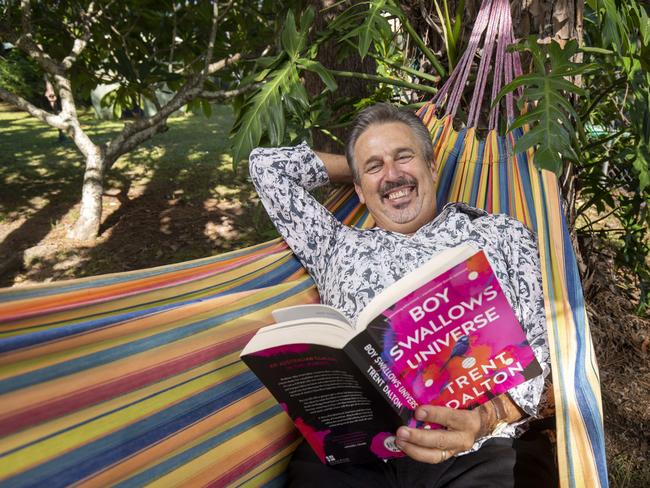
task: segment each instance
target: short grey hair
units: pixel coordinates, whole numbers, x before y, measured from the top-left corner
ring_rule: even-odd
[[[413,132],[420,145],[420,149],[425,160],[430,166],[433,162],[433,148],[431,135],[428,129],[418,117],[411,111],[401,110],[389,103],[379,103],[366,108],[359,113],[357,117],[353,128],[349,136],[346,147],[346,158],[355,182],[359,182],[359,176],[357,168],[357,163],[354,157],[354,149],[358,139],[371,125],[395,122],[403,123],[408,126]]]

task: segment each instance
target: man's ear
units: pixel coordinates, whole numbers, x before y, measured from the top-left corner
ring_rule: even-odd
[[[438,181],[438,176],[439,178],[438,172],[435,166],[435,163],[432,161],[429,167],[429,168],[432,173],[434,184],[435,187],[437,187]]]
[[[361,203],[364,204],[365,204],[365,198],[363,192],[363,191],[358,183],[354,182],[354,187],[357,194]]]

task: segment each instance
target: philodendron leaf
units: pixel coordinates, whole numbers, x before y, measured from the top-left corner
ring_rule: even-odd
[[[636,157],[633,163],[633,167],[639,174],[639,189],[642,193],[645,189],[645,188],[650,187],[650,152],[648,146],[641,144],[639,144],[636,149]]]
[[[305,11],[302,15],[300,19],[300,26],[302,33],[306,33],[311,26],[315,17],[315,13],[314,9],[310,5]]]
[[[364,15],[359,17],[361,21],[360,25],[347,33],[341,40],[342,41],[349,38],[358,37],[358,50],[359,54],[362,59],[367,55],[373,40],[381,37],[382,30],[385,30],[385,24],[389,24],[383,14],[386,9],[386,0],[371,0],[366,3],[368,8]],[[351,8],[356,8],[356,5]]]
[[[503,88],[496,99],[495,104],[506,94],[520,87],[524,88],[523,95],[518,104],[523,113],[510,123],[509,132],[521,127],[525,131],[515,144],[514,151],[522,152],[533,148],[535,152],[534,161],[537,167],[561,174],[564,160],[578,160],[578,155],[574,147],[577,141],[576,130],[581,127],[579,118],[567,96],[583,96],[587,91],[570,82],[566,77],[578,75],[594,69],[594,65],[575,63],[570,59],[578,50],[577,43],[571,41],[563,48],[554,41],[548,46],[539,46],[535,38],[530,38],[523,44],[523,48],[529,51],[533,58],[535,72],[518,77]]]
[[[240,161],[246,158],[252,149],[258,145],[265,131],[268,133],[272,143],[280,144],[284,136],[285,124],[284,112],[282,106],[282,95],[286,92],[289,81],[297,78],[295,67],[290,61],[286,62],[267,76],[268,81],[259,89],[252,94],[245,103],[231,132],[233,161],[235,165]]]
[[[322,80],[325,84],[328,89],[333,92],[337,89],[337,84],[333,77],[330,73],[322,64],[317,61],[303,58],[299,58],[297,62],[302,67],[317,74]]]

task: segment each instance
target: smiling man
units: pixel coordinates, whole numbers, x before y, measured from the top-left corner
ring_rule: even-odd
[[[355,188],[362,203],[367,205],[379,227],[404,234],[411,234],[435,218],[435,178],[432,167],[433,153],[429,133],[421,123],[409,125],[403,122],[363,123],[367,119],[362,118],[351,133],[347,153],[347,157],[354,172]],[[428,143],[417,141],[419,137]],[[404,120],[411,121],[410,116]]]
[[[428,430],[401,427],[397,433],[397,444],[408,457],[361,465],[323,466],[305,443],[296,451],[289,468],[290,485],[295,486],[386,486],[461,487],[554,486],[555,469],[547,441],[539,436],[526,443],[513,441],[537,414],[541,403],[545,377],[550,371],[538,253],[534,236],[523,224],[504,215],[492,215],[460,203],[449,204],[438,214],[435,204],[436,173],[433,167],[433,151],[430,133],[416,116],[387,104],[379,104],[365,110],[360,114],[350,135],[345,156],[313,152],[305,143],[289,148],[256,149],[250,155],[250,173],[262,201],[276,227],[315,281],[323,303],[336,307],[354,323],[362,309],[376,294],[441,251],[462,244],[469,244],[484,250],[507,297],[524,329],[544,373],[472,411],[426,406],[418,407],[416,419],[443,425],[446,429]],[[345,226],[311,196],[309,191],[330,181],[354,183],[356,192],[375,220],[377,227],[363,230]]]

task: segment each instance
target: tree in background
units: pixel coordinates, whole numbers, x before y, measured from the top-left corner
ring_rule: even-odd
[[[8,43],[5,47],[0,45],[0,86],[38,106],[41,102],[43,80],[38,67],[35,62],[18,50],[13,48]]]
[[[19,2],[4,2],[1,8],[0,39],[18,49],[39,68],[51,83],[60,102],[60,112],[37,106],[21,85],[7,83],[5,76],[0,87],[0,99],[13,105],[68,135],[86,160],[79,217],[69,236],[80,240],[95,239],[100,226],[105,175],[119,158],[156,134],[167,130],[167,117],[189,103],[200,104],[207,112],[210,100],[226,100],[248,89],[244,84],[229,90],[220,87],[229,85],[236,77],[243,50],[259,55],[270,36],[264,30],[275,26],[268,21],[278,2],[259,2],[252,6],[245,2],[186,2],[141,0],[136,2],[34,2],[23,0]],[[78,102],[89,98],[90,90],[98,85],[117,83],[117,88],[104,100],[119,114],[123,108],[132,108],[145,98],[156,106],[156,113],[150,117],[143,116],[125,124],[121,132],[108,142],[93,140],[79,121]],[[155,95],[158,89],[168,90],[174,95],[165,103]]]

